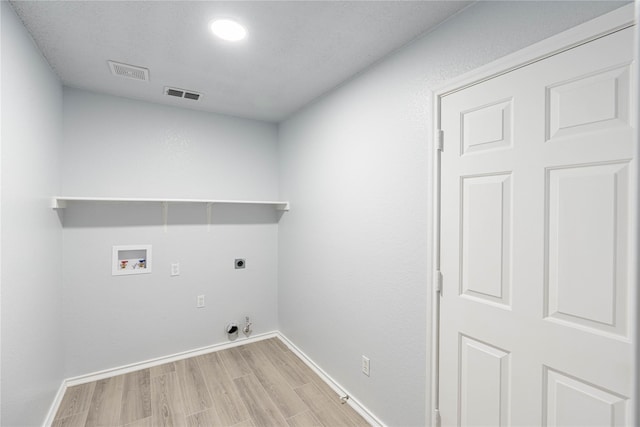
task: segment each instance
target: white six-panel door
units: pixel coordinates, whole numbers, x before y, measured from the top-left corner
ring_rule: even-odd
[[[630,227],[637,217],[632,201],[638,186],[630,179],[635,176],[634,139],[636,120],[632,99],[633,31],[631,27],[441,98],[440,114],[445,143],[441,158],[441,191],[440,266],[444,281],[440,305],[440,411],[443,426],[629,426],[633,383],[633,341],[631,323],[632,269]]]

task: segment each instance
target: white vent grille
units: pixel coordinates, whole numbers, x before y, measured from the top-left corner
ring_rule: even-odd
[[[194,91],[176,88],[170,87],[165,87],[164,90],[165,95],[181,98],[197,101],[202,97],[202,94]]]
[[[108,63],[112,74],[117,76],[136,80],[145,81],[149,81],[149,70],[146,68],[116,62],[108,60]]]

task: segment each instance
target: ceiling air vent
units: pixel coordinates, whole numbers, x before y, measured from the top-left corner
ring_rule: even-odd
[[[198,101],[202,95],[202,94],[192,91],[177,88],[165,87],[164,92],[166,95],[171,96],[188,99]]]
[[[145,81],[149,81],[149,70],[146,68],[116,62],[108,60],[108,63],[112,74],[121,77],[128,78],[136,80]]]
[[[184,96],[184,92],[179,90],[168,88],[166,92],[167,95],[178,97],[182,97]]]

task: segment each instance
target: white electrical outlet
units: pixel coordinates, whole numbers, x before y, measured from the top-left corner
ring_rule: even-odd
[[[200,295],[198,296],[197,297],[197,308],[203,308],[205,305],[205,297],[204,295]]]
[[[179,263],[172,263],[171,266],[171,276],[179,276],[180,274],[180,267]]]
[[[370,376],[370,359],[367,357],[363,355],[362,358],[362,373],[368,376]]]

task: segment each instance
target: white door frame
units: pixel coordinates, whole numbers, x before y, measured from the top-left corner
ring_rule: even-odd
[[[433,274],[431,282],[431,325],[430,338],[426,341],[431,345],[430,388],[426,393],[431,395],[431,400],[427,405],[427,420],[431,420],[431,425],[438,426],[440,421],[439,412],[439,362],[440,300],[439,295],[441,283],[440,266],[440,240],[441,148],[442,134],[440,130],[441,124],[441,99],[445,96],[520,68],[628,27],[635,25],[634,16],[634,4],[632,3],[528,47],[453,79],[437,89],[433,91],[434,131],[431,147],[434,151],[433,176],[434,209],[432,215]],[[640,218],[636,218],[630,225],[630,233],[632,241],[631,259],[636,261],[631,277],[630,307],[633,318],[630,334],[635,341],[635,356],[636,364],[634,368],[635,388],[633,396],[640,396],[640,381],[637,362],[640,352],[638,347],[640,330],[637,324],[640,319],[636,310],[640,307],[638,290],[640,242],[639,231]],[[632,202],[638,213],[640,172],[630,180],[636,188],[631,189],[634,196]],[[629,401],[632,406],[630,425],[637,425],[636,421],[640,421],[640,407],[633,398]],[[635,135],[636,158],[640,158],[639,136],[637,128]],[[640,45],[638,41],[638,30],[636,30],[636,54]],[[635,81],[640,84],[640,77],[636,71]],[[640,3],[638,3],[638,15],[640,18]],[[640,96],[634,96],[636,103]],[[638,111],[637,107],[632,111]]]

